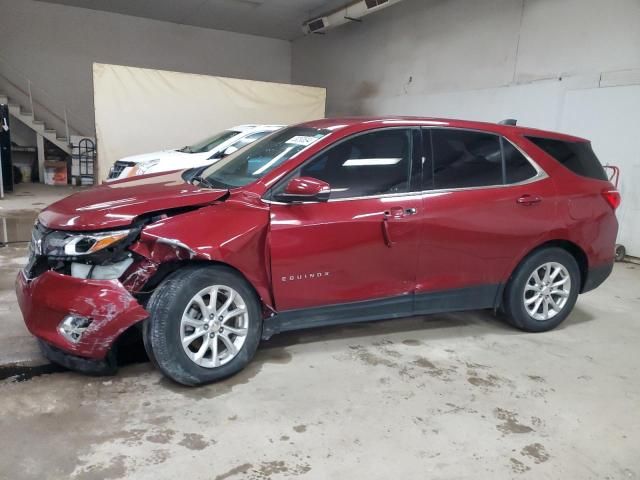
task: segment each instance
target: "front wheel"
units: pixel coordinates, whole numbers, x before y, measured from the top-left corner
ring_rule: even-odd
[[[531,332],[541,332],[551,330],[560,324],[571,312],[576,302],[580,287],[580,272],[575,258],[568,252],[560,248],[547,248],[533,253],[523,261],[513,274],[505,289],[504,302],[504,310],[510,323],[520,329]]]
[[[256,295],[248,283],[238,274],[227,266],[188,267],[171,274],[155,291],[146,306],[150,316],[144,329],[145,345],[158,368],[168,377],[181,384],[192,386],[213,382],[235,374],[246,366],[253,357],[259,344],[262,325],[260,305]]]

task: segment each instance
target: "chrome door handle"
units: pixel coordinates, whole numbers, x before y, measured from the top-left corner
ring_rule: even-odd
[[[404,210],[405,215],[415,215],[417,213],[417,209],[415,208],[408,208]]]

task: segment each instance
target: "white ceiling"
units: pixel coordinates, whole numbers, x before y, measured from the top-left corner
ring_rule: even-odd
[[[301,24],[312,17],[354,2],[350,0],[107,0],[41,0],[46,2],[111,12],[200,27],[231,31],[282,39],[291,40],[302,35]]]

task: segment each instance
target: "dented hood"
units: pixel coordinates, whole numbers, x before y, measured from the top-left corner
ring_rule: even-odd
[[[124,227],[132,223],[136,217],[148,213],[161,212],[171,209],[207,205],[223,197],[228,191],[204,188],[187,183],[181,178],[181,171],[148,175],[101,185],[75,194],[54,203],[41,212],[38,218],[43,225],[52,229],[79,231],[88,230],[99,230]]]

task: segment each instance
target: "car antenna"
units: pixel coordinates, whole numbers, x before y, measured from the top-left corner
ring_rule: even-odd
[[[499,124],[504,125],[512,126],[516,126],[517,122],[517,120],[515,119],[505,119],[501,121],[500,120]]]

